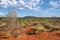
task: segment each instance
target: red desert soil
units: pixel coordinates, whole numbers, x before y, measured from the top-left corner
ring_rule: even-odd
[[[29,35],[26,33],[23,34],[23,35],[16,38],[15,37],[7,38],[9,39],[0,38],[0,40],[60,40],[60,31],[51,32],[47,31],[37,34],[33,34]],[[24,28],[24,32],[30,31],[29,30],[33,27],[29,26],[31,27]]]

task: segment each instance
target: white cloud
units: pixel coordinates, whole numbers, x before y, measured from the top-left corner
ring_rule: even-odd
[[[0,7],[8,8],[6,7],[10,6],[17,6],[17,1],[15,0],[1,0],[0,5]]]
[[[7,0],[0,0],[1,1],[5,2]]]
[[[59,8],[60,6],[60,2],[58,1],[54,1],[52,0],[49,2],[51,6],[52,7],[42,11],[44,12],[42,13],[49,14],[47,13],[57,12],[60,10]],[[53,14],[54,14],[55,13],[53,13]]]
[[[41,7],[37,5],[42,5],[44,2],[41,0],[29,0],[31,1],[27,2],[27,6],[28,5],[30,9],[35,10],[40,10],[39,7]]]
[[[39,8],[37,8],[37,5],[41,4],[42,6],[43,2],[42,0],[29,0],[26,2],[23,0],[15,1],[17,0],[1,0],[0,4],[0,8],[1,7],[7,8],[9,6],[16,7],[20,9],[28,8],[30,10],[39,10]]]
[[[17,6],[18,4],[19,3],[15,0],[8,0],[7,3],[11,6]]]
[[[23,9],[25,8],[21,7],[18,9],[25,10]]]
[[[57,8],[60,7],[60,3],[57,3],[60,1],[51,1],[50,3],[53,8]]]
[[[25,7],[31,10],[33,10],[33,8],[31,6],[27,5],[25,5]]]
[[[39,2],[42,0],[28,0],[28,2],[24,2],[24,0],[19,0],[19,5],[17,5],[21,7],[28,8],[30,10],[40,10],[36,7],[38,6],[36,5],[43,4],[43,2]]]
[[[19,4],[24,5],[26,4],[23,0],[19,0]]]
[[[29,5],[35,7],[40,4],[41,4],[42,0],[30,0],[30,1],[26,3]]]
[[[39,11],[41,11],[39,9],[35,8],[34,9],[34,10]]]
[[[0,12],[0,17],[2,17],[4,13],[2,12]]]
[[[0,8],[1,7],[7,8],[8,4],[7,4],[6,0],[1,0],[0,4]]]

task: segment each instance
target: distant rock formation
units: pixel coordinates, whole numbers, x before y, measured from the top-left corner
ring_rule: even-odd
[[[35,16],[26,16],[23,18],[38,18]]]

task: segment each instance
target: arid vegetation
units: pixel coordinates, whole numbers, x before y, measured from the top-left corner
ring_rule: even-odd
[[[8,40],[60,40],[59,38],[60,36],[60,18],[54,17],[56,18],[43,18],[33,17],[29,18],[31,17],[18,18],[17,19],[17,15],[15,11],[10,12],[7,16],[8,17],[1,17],[0,20],[0,39],[2,40],[6,40],[4,39]],[[52,39],[52,37],[53,37],[53,38]],[[29,38],[30,39],[28,39],[28,38]]]

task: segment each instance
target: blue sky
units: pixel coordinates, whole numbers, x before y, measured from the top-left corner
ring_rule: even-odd
[[[60,17],[60,0],[0,0],[0,17],[5,16],[6,16],[8,12],[15,8],[17,12],[18,16],[18,17],[31,16],[44,17],[56,17],[54,16],[59,17]]]

